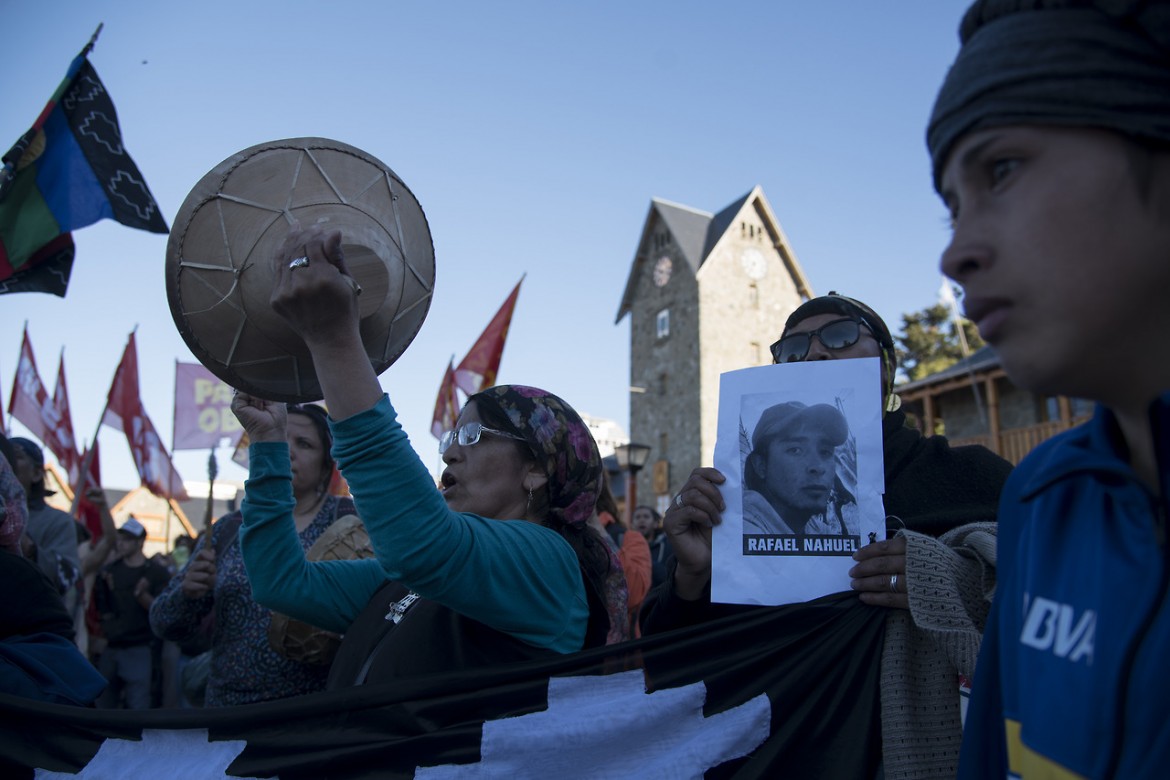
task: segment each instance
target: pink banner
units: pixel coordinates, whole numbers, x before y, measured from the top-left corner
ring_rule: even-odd
[[[234,444],[240,437],[242,429],[231,410],[232,388],[199,363],[176,363],[176,388],[174,420],[174,451],[196,449],[210,449],[219,446],[222,439],[227,438]]]

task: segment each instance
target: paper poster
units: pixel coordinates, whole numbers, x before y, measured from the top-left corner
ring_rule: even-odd
[[[712,535],[712,602],[772,605],[796,603],[849,589],[853,553],[865,544],[885,538],[884,483],[879,359],[878,358],[799,362],[746,369],[722,374],[714,465],[727,478],[721,489],[726,508]]]

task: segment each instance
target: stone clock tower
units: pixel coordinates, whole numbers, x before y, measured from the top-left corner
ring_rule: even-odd
[[[655,198],[651,202],[615,322],[631,317],[630,439],[652,447],[647,467],[638,473],[638,502],[658,506],[661,511],[698,465],[711,465],[716,438],[719,378],[722,372],[771,363],[769,345],[777,339],[789,314],[813,294],[805,275],[759,186],[715,215]]]

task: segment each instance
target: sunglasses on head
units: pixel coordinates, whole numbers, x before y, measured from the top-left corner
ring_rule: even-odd
[[[790,334],[771,344],[770,348],[775,364],[804,361],[811,347],[812,339],[815,336],[827,350],[840,350],[848,348],[856,344],[861,337],[861,327],[866,324],[859,319],[843,318],[828,323],[812,331]]]
[[[526,441],[523,437],[510,433],[486,427],[478,422],[469,422],[454,430],[449,430],[443,433],[439,442],[439,452],[441,456],[457,441],[459,445],[465,447],[475,445],[484,433],[521,441]]]

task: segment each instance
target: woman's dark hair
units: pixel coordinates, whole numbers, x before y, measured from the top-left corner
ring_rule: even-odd
[[[611,489],[608,474],[603,469],[601,487],[597,500],[596,507],[598,514],[602,512],[607,512],[617,521],[624,526],[621,516]]]
[[[543,518],[542,524],[558,532],[572,547],[589,584],[601,600],[603,613],[606,578],[610,570],[610,559],[608,551],[599,537],[586,523],[568,524],[558,520],[555,514],[548,511],[547,482],[545,487],[533,491],[529,511],[532,515]],[[510,440],[524,459],[539,463],[544,461],[509,417],[490,396],[476,396],[474,400],[480,419],[485,426],[520,436],[522,440]],[[601,641],[604,645],[604,630]]]
[[[314,404],[287,404],[288,414],[297,414],[309,419],[317,431],[321,442],[323,451],[322,468],[322,480],[317,491],[322,494],[328,491],[335,465],[331,452],[333,441],[328,422],[328,415],[324,408]]]

